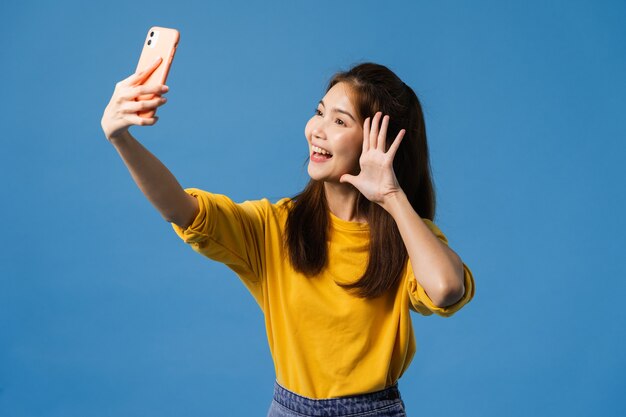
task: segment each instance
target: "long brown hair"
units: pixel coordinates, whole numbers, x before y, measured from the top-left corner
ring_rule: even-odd
[[[433,220],[436,207],[435,192],[432,179],[423,113],[420,102],[414,91],[387,67],[373,63],[362,63],[344,72],[338,72],[330,79],[326,92],[340,81],[350,86],[351,96],[360,124],[379,111],[390,116],[387,134],[387,147],[389,147],[401,129],[407,130],[394,159],[393,168],[399,183],[413,208],[421,217]],[[293,197],[293,203],[287,216],[285,243],[293,269],[309,276],[315,276],[323,270],[328,261],[327,236],[330,222],[323,181],[310,180],[302,192]],[[358,212],[366,216],[370,231],[369,260],[367,268],[360,280],[350,284],[338,284],[347,289],[355,290],[357,297],[374,298],[393,288],[400,282],[402,273],[408,259],[407,251],[394,219],[381,207],[359,194],[357,205]]]

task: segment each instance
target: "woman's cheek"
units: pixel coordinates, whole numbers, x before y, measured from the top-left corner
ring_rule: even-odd
[[[309,120],[306,124],[305,126],[304,133],[307,140],[310,138],[311,126],[311,120]]]

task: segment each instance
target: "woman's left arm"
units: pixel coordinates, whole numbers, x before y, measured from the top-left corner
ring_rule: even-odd
[[[386,197],[381,205],[394,218],[406,247],[415,277],[419,282],[435,305],[439,307],[446,307],[455,303],[461,299],[465,292],[464,281],[464,270],[461,258],[443,242],[431,232],[429,228],[415,211],[408,200],[404,192],[400,189],[399,191]]]
[[[463,262],[457,254],[431,232],[429,228],[415,211],[400,186],[393,170],[393,160],[406,131],[401,130],[386,152],[386,138],[389,116],[382,117],[382,112],[377,112],[370,123],[370,117],[365,120],[363,128],[364,137],[362,153],[359,162],[362,171],[356,176],[344,174],[339,181],[352,184],[367,198],[383,207],[394,218],[406,247],[415,277],[437,307],[444,307],[454,304],[462,298],[465,292]]]

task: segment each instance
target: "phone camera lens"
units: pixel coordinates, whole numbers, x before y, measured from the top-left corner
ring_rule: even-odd
[[[153,30],[150,34],[150,37],[154,36],[154,32]]]
[[[148,40],[147,44],[150,45],[151,45],[152,40]]]

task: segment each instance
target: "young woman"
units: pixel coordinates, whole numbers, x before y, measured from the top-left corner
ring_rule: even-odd
[[[137,185],[179,235],[193,250],[229,266],[248,288],[264,313],[268,341],[276,372],[273,399],[268,416],[405,416],[397,382],[409,365],[416,349],[410,311],[449,317],[474,297],[474,280],[470,270],[450,247],[444,234],[434,223],[435,201],[423,115],[416,93],[385,66],[367,62],[333,76],[304,131],[310,156],[308,170],[311,180],[299,195],[272,203],[266,199],[235,204],[230,198],[193,188],[184,190],[170,172],[127,131],[130,125],[153,125],[158,118],[144,119],[134,114],[140,110],[153,109],[165,103],[166,86],[147,87],[140,84],[159,65],[158,61],[144,73],[136,73],[118,83],[101,121],[105,135],[123,159]],[[151,100],[134,102],[136,96],[153,93],[159,96]]]

